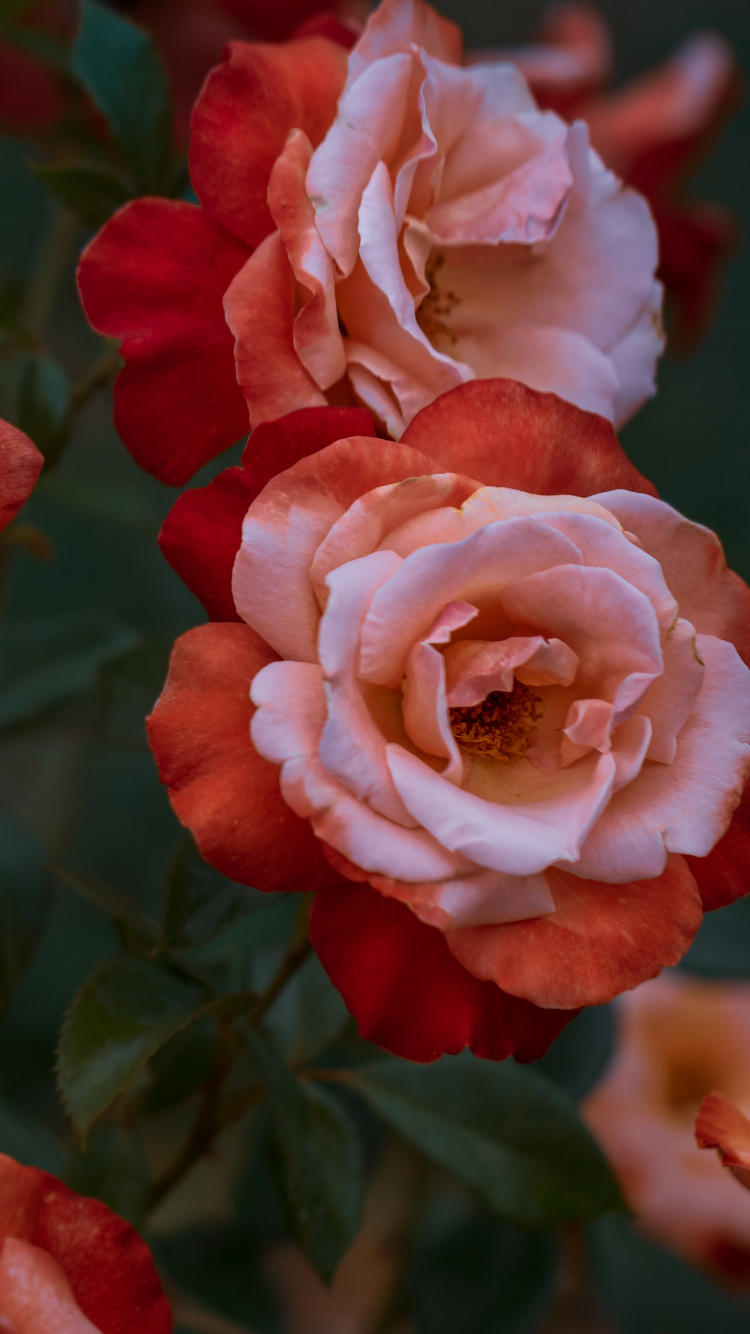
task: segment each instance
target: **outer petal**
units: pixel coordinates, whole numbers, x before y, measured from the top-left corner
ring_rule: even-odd
[[[750,892],[750,786],[747,786],[728,830],[706,857],[686,857],[687,861],[699,887],[705,911],[711,911],[728,905]]]
[[[0,1154],[0,1234],[18,1236],[49,1253],[63,1271],[82,1314],[103,1334],[172,1334],[172,1317],[147,1246],[129,1225],[99,1201],[78,1196],[56,1178],[37,1169],[23,1166]],[[13,1201],[13,1215],[9,1218],[7,1212],[7,1199]]]
[[[750,1120],[728,1099],[720,1093],[713,1091],[702,1101],[697,1114],[695,1126],[696,1140],[699,1148],[714,1148],[718,1150],[723,1165],[729,1168],[741,1183],[750,1190]]]
[[[689,947],[703,917],[697,886],[683,858],[672,856],[662,877],[618,886],[582,880],[558,869],[546,872],[556,905],[556,913],[525,922],[459,929],[446,935],[451,950],[461,963],[480,979],[493,980],[504,989],[544,1007],[598,1005],[656,975],[662,967],[676,964]]]
[[[9,423],[0,420],[0,531],[8,524],[28,498],[34,486],[44,461],[42,456],[28,437]]]
[[[480,982],[464,970],[452,956],[440,931],[423,923],[403,905],[364,885],[349,884],[317,894],[311,918],[311,938],[325,968],[357,1021],[361,1035],[405,1059],[426,1062],[469,1046],[477,1056],[498,1061],[514,1053],[519,1060],[532,1060],[541,1055],[577,1011],[542,1011],[499,990],[493,983]]]
[[[370,19],[363,35],[351,54],[349,65],[349,84],[359,77],[365,68],[376,60],[407,48],[412,44],[422,48],[429,54],[449,64],[460,64],[462,52],[462,34],[456,24],[441,16],[423,0],[384,0]]]
[[[242,546],[236,560],[232,587],[237,610],[282,656],[310,662],[317,661],[317,633],[320,613],[308,573],[317,549],[332,526],[358,498],[376,486],[436,471],[433,461],[421,453],[398,444],[355,438],[336,442],[272,479],[251,507],[244,524]]]
[[[249,696],[250,684],[258,671],[277,656],[247,625],[202,625],[179,638],[173,651],[168,681],[148,722],[149,739],[177,817],[191,829],[206,860],[234,880],[265,890],[308,890],[331,881],[332,873],[308,824],[291,811],[280,794],[278,769],[259,756],[250,740],[249,725],[253,711]]]
[[[248,248],[215,224],[203,210],[175,201],[144,199],[120,209],[82,254],[77,282],[86,314],[98,332],[123,339],[121,351],[126,363],[115,390],[115,422],[124,441],[140,465],[170,485],[183,485],[203,463],[239,439],[248,429],[247,409],[235,377],[233,339],[225,320],[222,302],[226,289],[247,258]]]
[[[168,561],[203,604],[212,620],[229,621],[241,619],[235,608],[231,585],[233,565],[242,540],[242,523],[250,504],[271,478],[305,457],[348,435],[375,436],[375,429],[371,417],[363,409],[326,407],[300,410],[273,422],[263,423],[253,431],[243,456],[242,467],[228,468],[206,487],[193,489],[180,496],[164,522],[159,540],[162,551]]]
[[[404,433],[401,442],[428,452],[446,470],[459,471],[482,479],[483,484],[508,487],[537,494],[573,494],[585,496],[609,486],[654,494],[654,487],[638,473],[622,451],[610,423],[551,394],[540,393],[514,381],[499,379],[470,382],[450,390],[417,414]]]
[[[196,191],[207,210],[222,224],[248,244],[255,247],[274,229],[266,198],[271,171],[292,128],[304,130],[314,147],[322,140],[333,118],[346,75],[347,55],[339,45],[319,36],[277,45],[229,43],[224,64],[211,71],[193,113],[190,158],[191,174]]]
[[[741,578],[728,568],[719,539],[708,529],[687,519],[663,501],[651,496],[636,496],[627,491],[610,491],[593,497],[617,516],[624,528],[639,538],[644,549],[658,561],[670,590],[678,602],[681,616],[690,621],[698,632],[731,641],[745,662],[750,666],[750,590]]]
[[[46,1252],[24,1241],[8,1238],[0,1251],[0,1318],[3,1328],[12,1330],[14,1334],[59,1334],[101,1334],[94,1325],[83,1315],[59,1266]]]

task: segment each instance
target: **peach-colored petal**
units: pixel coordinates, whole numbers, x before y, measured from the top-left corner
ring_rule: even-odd
[[[366,555],[380,547],[392,532],[413,517],[445,505],[458,506],[475,490],[475,483],[459,474],[437,474],[408,478],[400,482],[374,488],[355,500],[343,516],[333,524],[315,553],[310,569],[310,577],[320,603],[324,607],[326,598],[325,580],[330,571],[353,559]]]
[[[679,604],[680,614],[691,622],[699,633],[731,640],[744,660],[750,664],[750,592],[744,582],[728,568],[720,542],[714,533],[684,517],[664,502],[653,497],[617,490],[592,497],[616,514],[625,528],[637,537],[645,550],[659,562],[668,586]]]
[[[448,758],[448,764],[442,773],[442,778],[454,783],[460,783],[463,776],[463,762],[449,723],[446,695],[446,678],[444,658],[432,645],[436,643],[448,643],[452,632],[463,627],[477,615],[477,609],[466,602],[451,602],[445,606],[423,638],[411,647],[406,666],[403,711],[404,728],[413,743],[425,753]]]
[[[628,718],[615,729],[612,738],[612,754],[615,761],[615,775],[613,785],[613,793],[632,782],[640,772],[648,752],[652,734],[652,726],[650,718],[636,714]]]
[[[484,869],[473,874],[426,884],[409,884],[371,875],[370,883],[387,897],[393,897],[407,904],[422,921],[444,931],[461,927],[525,920],[553,912],[555,905],[544,874],[524,877],[509,876],[493,870]]]
[[[318,664],[286,661],[270,663],[259,671],[253,679],[250,689],[250,698],[257,707],[251,721],[251,734],[256,750],[273,763],[281,764],[296,756],[304,756],[316,751],[327,716],[327,704],[322,669]]]
[[[557,860],[575,860],[589,832],[609,800],[615,768],[611,755],[599,755],[594,763],[585,760],[557,776],[553,790],[524,760],[519,761],[538,788],[524,801],[505,804],[486,800],[465,789],[458,790],[416,757],[397,745],[388,745],[387,754],[392,776],[406,806],[424,828],[430,830],[445,846],[462,853],[479,864],[515,876],[535,875]],[[516,766],[511,766],[508,784],[514,784]]]
[[[406,558],[396,575],[375,596],[362,630],[361,673],[365,679],[394,687],[400,683],[407,654],[412,644],[424,634],[446,602],[463,600],[474,605],[486,595],[496,595],[506,582],[520,579],[531,572],[579,559],[577,548],[560,533],[532,519],[518,518],[488,525],[457,543],[436,545],[418,550]]]
[[[491,691],[512,691],[514,678],[531,687],[553,684],[570,685],[575,676],[578,660],[576,654],[559,639],[545,640],[542,636],[512,637],[497,641],[462,640],[448,646],[444,655],[446,671],[447,702],[450,707],[470,707],[482,701]]]
[[[617,695],[618,709],[633,705],[663,668],[658,625],[652,605],[646,596],[619,575],[608,569],[575,565],[560,565],[517,579],[498,591],[498,597],[505,612],[519,628],[529,633],[540,633],[562,639],[579,657],[577,683],[603,697]],[[626,699],[618,695],[626,678],[632,683]]]
[[[250,507],[243,525],[242,544],[235,561],[232,585],[237,612],[283,657],[310,662],[317,662],[317,638],[320,610],[308,575],[315,553],[329,530],[359,496],[376,486],[431,472],[434,465],[424,454],[409,447],[353,436],[306,457],[270,481]]]
[[[668,635],[663,639],[664,671],[651,685],[639,705],[638,712],[651,720],[653,732],[647,759],[671,765],[675,757],[679,732],[692,710],[700,690],[703,678],[704,666],[698,653],[695,630],[691,623],[679,618]]]
[[[662,316],[664,289],[661,283],[654,282],[644,308],[633,324],[609,350],[609,357],[619,382],[619,387],[614,403],[613,419],[618,425],[627,422],[644,403],[656,393],[656,366],[665,344]]]
[[[99,1330],[82,1314],[60,1265],[47,1252],[25,1241],[7,1237],[0,1250],[0,1317],[7,1321],[12,1334],[100,1334]]]
[[[375,552],[345,564],[330,573],[327,580],[330,594],[320,628],[318,652],[326,688],[328,712],[319,747],[320,758],[327,771],[341,782],[361,801],[368,801],[373,808],[388,818],[406,826],[416,825],[395,790],[385,758],[385,741],[368,708],[358,684],[356,669],[360,627],[375,591],[387,581],[400,564],[400,558],[389,552]],[[289,705],[293,709],[296,703],[290,698]]]
[[[750,673],[729,643],[704,635],[698,636],[698,650],[706,665],[702,683],[693,711],[679,732],[675,760],[669,765],[646,762],[635,780],[615,794],[590,835],[574,868],[577,875],[614,883],[659,876],[670,852],[682,852],[699,857],[706,856],[726,831],[750,773]]]
[[[705,1097],[698,1110],[695,1125],[695,1134],[698,1147],[702,1149],[711,1148],[717,1149],[722,1162],[746,1188],[750,1190],[750,1120],[728,1099],[721,1093],[714,1091]]]
[[[449,20],[441,16],[423,0],[384,0],[369,20],[362,36],[350,54],[348,88],[352,85],[372,63],[413,45],[423,48],[427,53],[442,61],[455,64],[460,63],[462,52],[462,37],[460,29]]]
[[[339,327],[334,286],[334,266],[316,228],[314,210],[305,190],[305,175],[313,150],[309,140],[302,130],[293,130],[282,153],[274,165],[269,184],[269,208],[276,224],[298,284],[310,295],[294,319],[294,347],[302,363],[320,389],[326,390],[345,375],[346,359]]]

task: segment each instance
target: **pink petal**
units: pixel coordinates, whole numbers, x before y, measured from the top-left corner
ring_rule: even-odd
[[[576,675],[577,657],[562,641],[555,639],[546,642],[542,636],[512,637],[498,641],[482,641],[462,640],[448,646],[444,654],[448,695],[447,702],[450,707],[470,707],[482,701],[490,693],[497,690],[511,691],[516,678],[528,685],[570,684]]]
[[[448,783],[416,757],[395,744],[387,747],[388,762],[394,781],[408,809],[425,829],[430,830],[444,845],[466,855],[483,866],[515,876],[535,875],[557,860],[575,860],[585,839],[609,799],[615,768],[611,755],[600,755],[593,764],[586,760],[556,776],[552,794],[514,804],[502,804],[484,799]],[[531,766],[521,761],[526,770],[535,775]]]
[[[376,876],[370,876],[370,883],[387,897],[395,898],[407,904],[423,922],[445,931],[459,927],[525,920],[554,912],[555,905],[544,874],[525,877],[509,876],[497,871],[484,869],[475,873],[439,882],[412,885]]]
[[[408,651],[413,643],[423,635],[447,601],[463,600],[475,605],[483,597],[496,595],[504,585],[534,571],[578,559],[577,547],[554,530],[532,519],[520,518],[489,525],[453,544],[441,544],[417,550],[405,559],[397,574],[375,596],[362,630],[361,674],[365,679],[394,687],[400,684]]]
[[[695,630],[690,622],[679,619],[668,636],[663,639],[664,671],[651,685],[639,706],[638,713],[647,716],[651,721],[653,733],[648,752],[648,760],[671,764],[675,758],[680,730],[692,711],[702,685],[704,668],[698,653]]]
[[[417,747],[428,754],[447,758],[449,762],[441,775],[449,782],[460,783],[463,776],[463,760],[450,727],[446,698],[445,664],[442,655],[431,645],[449,642],[452,631],[461,628],[476,616],[478,609],[464,602],[452,602],[447,604],[422,640],[413,645],[407,660],[403,712],[404,725],[408,736]]]
[[[251,723],[251,735],[255,748],[263,757],[276,764],[282,764],[293,757],[316,752],[328,713],[322,670],[317,664],[300,662],[274,662],[261,669],[253,679],[249,695],[256,708]]]
[[[9,1323],[10,1334],[100,1334],[99,1330],[82,1314],[60,1265],[45,1251],[25,1241],[8,1237],[0,1249],[0,1318]]]
[[[454,64],[460,64],[462,53],[462,35],[460,29],[449,20],[441,16],[423,0],[384,0],[370,17],[362,36],[350,54],[348,88],[374,62],[415,45],[441,61]]]
[[[699,857],[706,856],[726,831],[750,773],[750,674],[731,645],[712,636],[698,636],[698,649],[706,664],[703,682],[692,712],[679,733],[675,760],[672,764],[645,763],[637,778],[617,792],[592,831],[574,868],[576,875],[615,883],[661,875],[669,852],[682,852]]]

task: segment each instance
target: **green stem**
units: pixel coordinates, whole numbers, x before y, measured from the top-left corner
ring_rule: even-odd
[[[120,363],[119,344],[112,342],[107,347],[104,353],[89,369],[72,388],[70,399],[71,412],[77,412],[117,373]]]
[[[59,288],[79,226],[77,219],[68,211],[59,207],[54,209],[47,232],[41,246],[37,262],[31,275],[25,292],[19,319],[20,326],[34,339],[40,342],[51,316]]]

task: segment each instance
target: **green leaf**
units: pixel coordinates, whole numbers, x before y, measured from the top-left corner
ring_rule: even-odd
[[[559,1084],[576,1102],[580,1102],[599,1081],[613,1054],[616,1032],[615,1012],[612,1005],[586,1007],[571,1023],[567,1024],[544,1057],[534,1063],[534,1070]]]
[[[81,988],[64,1022],[60,1039],[58,1068],[60,1087],[74,1126],[83,1137],[94,1119],[103,1112],[161,1046],[210,1009],[211,1001],[203,988],[180,979],[158,962],[129,958],[118,958],[104,963]]]
[[[558,1087],[534,1072],[508,1062],[499,1066],[464,1055],[421,1067],[390,1059],[339,1074],[381,1117],[432,1160],[459,1178],[498,1216],[522,1225],[549,1226],[573,1219],[592,1219],[607,1210],[621,1207],[621,1195],[604,1156],[577,1115],[575,1106]]]
[[[4,1013],[32,961],[46,928],[54,896],[54,879],[47,865],[46,850],[37,838],[18,824],[5,813],[0,810],[0,1013]]]
[[[203,1085],[210,1078],[216,1058],[218,1030],[216,1020],[208,1015],[191,1024],[189,1028],[181,1031],[155,1053],[139,1080],[138,1105],[140,1114],[151,1114],[182,1101]]]
[[[106,664],[101,674],[102,694],[102,716],[98,737],[103,743],[128,749],[148,749],[145,721],[162,689],[167,676],[169,659],[175,636],[170,632],[157,632],[146,636],[129,652]]]
[[[119,1125],[111,1124],[96,1129],[88,1139],[85,1149],[77,1145],[72,1151],[65,1177],[66,1183],[79,1194],[100,1200],[137,1228],[142,1224],[147,1210],[151,1185],[148,1165],[140,1138]]]
[[[618,1334],[706,1334],[709,1330],[721,1334],[746,1334],[750,1326],[750,1302],[739,1293],[735,1296],[716,1285],[707,1277],[675,1256],[648,1242],[624,1219],[607,1217],[598,1221],[589,1234],[596,1284],[603,1304]]]
[[[114,172],[102,167],[84,165],[65,168],[58,168],[32,163],[31,168],[48,190],[77,216],[84,225],[92,229],[99,229],[115,211],[132,198],[133,191]]]
[[[114,887],[94,877],[56,867],[55,871],[59,880],[75,892],[111,917],[116,923],[128,926],[152,947],[156,941],[158,936],[158,924],[141,906],[137,899],[132,894]]]
[[[362,1220],[362,1152],[356,1129],[342,1107],[323,1091],[297,1082],[267,1036],[259,1030],[250,1031],[249,1046],[265,1084],[273,1115],[272,1167],[292,1232],[322,1276],[330,1280],[341,1258],[352,1243]]]
[[[58,364],[42,354],[28,352],[22,357],[16,389],[16,424],[33,440],[48,462],[54,462],[59,456],[68,439],[70,411],[70,382],[64,370]]]
[[[166,889],[163,931],[160,945],[163,950],[177,946],[189,947],[204,944],[214,939],[249,914],[268,904],[267,896],[260,892],[229,880],[205,862],[193,841],[189,840],[182,848],[171,867]]]
[[[523,1334],[534,1334],[554,1294],[557,1260],[553,1238],[547,1233],[520,1229],[486,1215],[468,1214],[464,1211],[447,1221],[439,1219],[440,1212],[431,1201],[428,1206],[428,1225],[420,1246],[412,1277],[418,1328],[437,1334]]]
[[[92,688],[104,663],[131,649],[138,639],[137,633],[116,621],[106,613],[83,611],[74,614],[22,621],[6,626],[0,633],[0,730],[27,723],[51,707],[60,705]]]
[[[82,24],[74,47],[73,65],[75,72],[106,118],[123,150],[139,193],[162,193],[169,188],[172,158],[173,116],[169,86],[160,58],[150,37],[125,19],[89,0],[82,0]]]
[[[266,1020],[267,1027],[273,1032],[289,1063],[295,1066],[304,1065],[318,1056],[338,1037],[349,1017],[342,998],[327,976],[317,956],[312,953],[275,1002]]]

